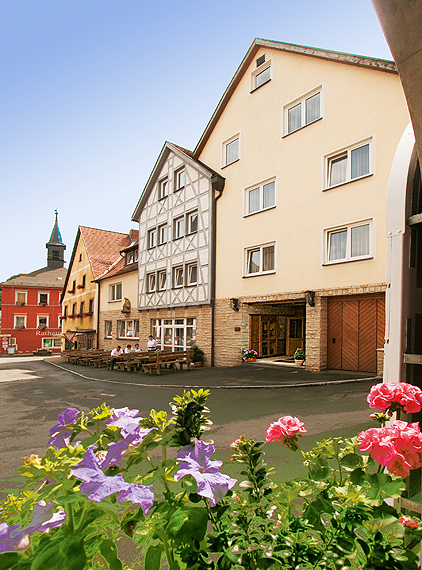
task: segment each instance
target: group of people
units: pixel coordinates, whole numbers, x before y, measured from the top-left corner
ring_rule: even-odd
[[[111,351],[110,356],[113,357],[117,357],[125,354],[142,352],[139,344],[137,343],[133,348],[129,343],[124,350],[120,345],[119,345]],[[156,351],[157,347],[157,343],[151,334],[147,343],[147,351]],[[111,363],[111,368],[113,368],[117,358],[112,358]]]

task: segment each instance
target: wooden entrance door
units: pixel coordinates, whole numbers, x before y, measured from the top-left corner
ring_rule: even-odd
[[[280,344],[282,344],[278,337],[278,321],[276,315],[250,315],[250,347],[257,352],[259,357],[274,356],[280,354]]]
[[[384,346],[385,316],[385,304],[384,295],[375,296],[360,296],[345,298],[328,298],[328,323],[327,346],[328,368],[337,369],[376,372],[376,350]]]
[[[294,355],[296,349],[300,348],[304,350],[304,318],[287,318],[286,345],[286,355],[290,356]]]

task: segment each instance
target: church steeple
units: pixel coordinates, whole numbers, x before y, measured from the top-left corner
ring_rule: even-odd
[[[66,248],[62,241],[62,239],[58,225],[58,213],[55,209],[55,222],[49,241],[46,245],[48,251],[47,258],[47,267],[52,269],[61,268],[64,266],[64,251]]]

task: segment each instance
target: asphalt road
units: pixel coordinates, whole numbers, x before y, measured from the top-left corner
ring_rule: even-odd
[[[305,450],[317,440],[335,434],[352,435],[371,426],[366,396],[373,383],[380,379],[366,379],[365,375],[354,373],[308,373],[285,367],[267,366],[243,366],[221,369],[201,369],[153,376],[95,369],[66,364],[55,358],[49,362],[32,358],[0,359],[0,390],[1,422],[0,469],[1,489],[8,485],[4,480],[14,477],[24,455],[43,454],[48,444],[49,428],[56,423],[57,414],[71,406],[87,412],[104,401],[110,406],[138,408],[142,417],[151,409],[171,411],[168,404],[176,394],[182,394],[184,387],[204,385],[212,391],[208,401],[214,423],[208,435],[213,439],[220,458],[227,459],[230,454],[229,444],[242,434],[256,440],[263,440],[268,425],[282,415],[299,416],[308,431],[303,441]],[[268,447],[267,460],[283,463],[284,477],[295,476],[300,466],[300,458],[275,443]]]

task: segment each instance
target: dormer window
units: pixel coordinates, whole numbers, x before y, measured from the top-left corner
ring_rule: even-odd
[[[268,83],[272,78],[272,71],[271,60],[265,61],[265,54],[264,59],[260,65],[251,73],[251,83],[250,88],[251,92],[257,89],[266,83]],[[261,59],[262,58],[257,58],[257,64]]]

